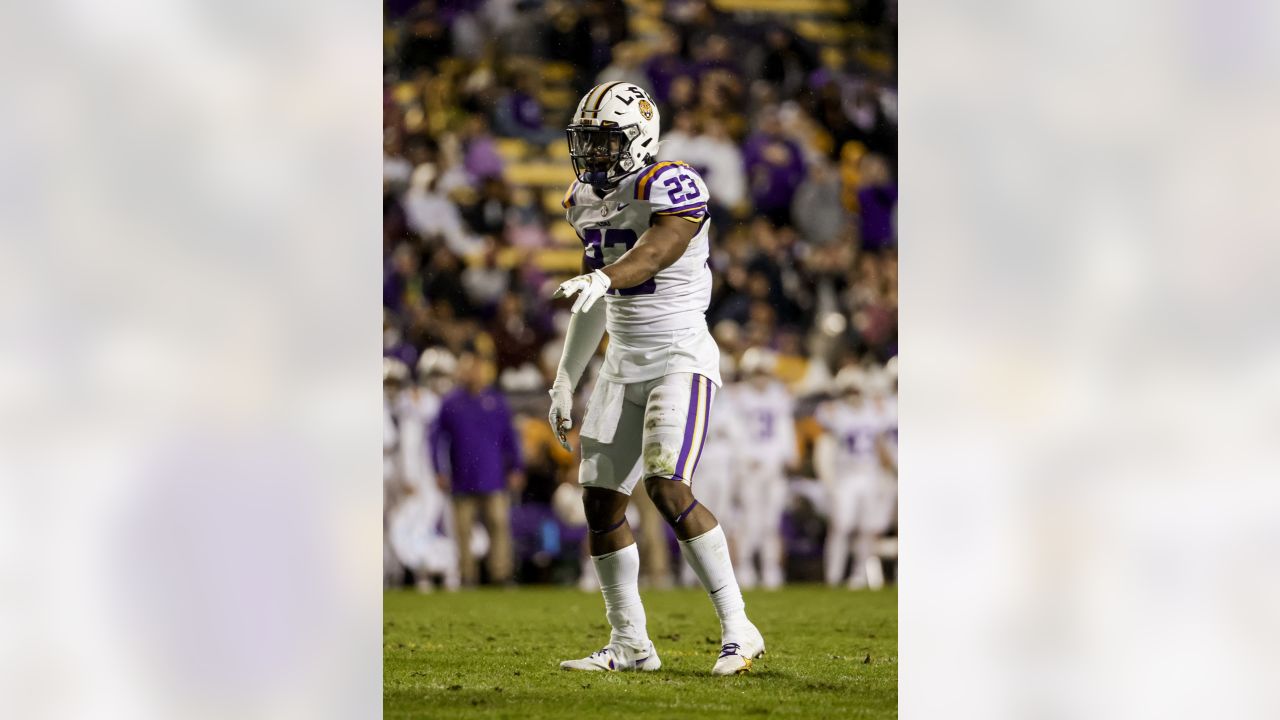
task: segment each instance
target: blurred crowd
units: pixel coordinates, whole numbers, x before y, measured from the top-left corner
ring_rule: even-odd
[[[559,446],[546,423],[547,391],[559,357],[569,306],[548,300],[558,281],[578,272],[582,244],[564,221],[560,201],[571,176],[563,128],[582,94],[601,81],[626,80],[646,87],[658,102],[663,124],[659,159],[680,159],[696,167],[711,189],[713,295],[707,318],[722,351],[726,385],[713,410],[713,428],[736,421],[728,408],[754,384],[785,400],[795,453],[780,459],[777,533],[784,580],[845,582],[822,557],[835,525],[859,538],[847,582],[860,587],[885,581],[858,565],[873,553],[893,580],[893,509],[875,522],[871,539],[832,517],[830,498],[843,480],[822,449],[843,443],[827,406],[865,408],[871,445],[847,444],[869,453],[865,473],[881,496],[896,473],[897,242],[896,231],[896,3],[871,0],[674,0],[670,1],[386,0],[384,49],[384,315],[386,572],[387,584],[454,587],[482,582],[592,582],[582,563],[585,528],[577,493],[577,460]],[[640,492],[633,502],[646,579],[657,586],[681,581],[673,537]],[[729,490],[716,513],[725,519],[760,505]],[[763,551],[758,559],[760,584],[776,584]],[[594,374],[590,369],[578,394],[578,420]]]

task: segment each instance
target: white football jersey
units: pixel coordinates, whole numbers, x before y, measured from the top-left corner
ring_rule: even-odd
[[[569,187],[563,202],[568,220],[583,243],[586,265],[594,270],[614,262],[632,247],[649,227],[654,215],[676,216],[700,226],[681,258],[648,281],[632,288],[610,290],[606,298],[607,329],[610,335],[706,328],[705,314],[710,301],[712,282],[709,266],[709,221],[707,213],[709,194],[704,182],[695,170],[683,162],[657,162],[628,176],[603,197],[597,196],[593,188],[576,181]]]
[[[738,449],[744,458],[764,466],[771,472],[780,472],[786,464],[794,462],[796,454],[796,442],[794,420],[794,404],[791,395],[780,382],[772,382],[762,390],[747,382],[741,382],[731,387],[735,420],[745,428],[745,443]]]
[[[877,411],[870,402],[864,402],[857,408],[845,402],[831,401],[820,406],[815,414],[816,420],[832,437],[835,442],[835,459],[833,466],[839,470],[838,474],[846,474],[850,471],[860,474],[875,470],[879,465],[877,443],[886,430],[884,415]]]
[[[585,266],[596,270],[617,261],[648,230],[655,215],[674,216],[698,225],[698,230],[681,257],[650,280],[632,288],[610,290],[605,298],[606,328],[611,338],[600,376],[622,383],[642,382],[676,372],[694,372],[709,378],[720,386],[719,351],[707,328],[705,314],[710,302],[712,279],[709,263],[708,189],[698,173],[684,162],[656,162],[622,179],[618,186],[600,198],[592,187],[576,181],[570,185],[563,200],[566,216],[584,245]]]
[[[886,443],[889,454],[896,466],[898,458],[898,421],[897,394],[883,398],[881,412]]]

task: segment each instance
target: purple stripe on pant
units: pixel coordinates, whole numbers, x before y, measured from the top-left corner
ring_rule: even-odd
[[[695,373],[693,378],[688,411],[680,454],[676,463],[672,479],[682,479],[691,484],[702,449],[705,444],[705,439],[710,420],[711,384],[708,378]],[[698,443],[697,453],[687,476],[683,472],[694,443],[699,406],[703,408],[703,422]]]
[[[711,403],[713,386],[711,382],[708,378],[702,377],[701,379],[705,386],[703,402],[705,407],[701,436],[698,446],[698,450],[693,461],[693,466],[690,471],[691,476],[695,473],[702,452],[705,447],[705,440],[707,435],[710,422]],[[686,479],[691,483],[692,477]]]

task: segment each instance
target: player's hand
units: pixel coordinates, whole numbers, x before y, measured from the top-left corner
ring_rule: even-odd
[[[550,390],[551,404],[548,419],[552,429],[562,447],[567,451],[572,451],[567,440],[566,432],[572,428],[571,414],[573,401],[573,393],[566,384],[557,381]]]
[[[607,293],[611,286],[611,280],[600,270],[596,270],[591,273],[574,277],[562,283],[553,295],[553,299],[571,297],[577,294],[578,298],[572,307],[572,312],[589,311],[596,302]]]

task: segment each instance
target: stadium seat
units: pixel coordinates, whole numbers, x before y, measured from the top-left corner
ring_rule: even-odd
[[[552,223],[550,233],[557,247],[566,247],[575,248],[577,253],[581,254],[582,242],[578,237],[571,225],[566,221],[561,220]]]
[[[564,188],[575,179],[573,173],[571,165],[564,163],[531,162],[508,165],[505,169],[504,176],[509,183],[532,186],[557,186]]]
[[[816,43],[825,44],[840,44],[846,41],[850,35],[848,29],[844,24],[828,21],[820,21],[808,19],[797,19],[794,26],[797,34]]]
[[[500,156],[509,163],[517,163],[527,158],[531,149],[530,145],[526,141],[516,138],[496,138],[495,143],[496,149]]]
[[[572,80],[576,72],[574,68],[570,63],[562,62],[547,62],[542,65],[541,72],[541,76],[544,81],[551,83],[564,83]]]
[[[807,15],[846,15],[850,10],[848,0],[712,0],[713,6],[722,11],[731,12]]]

